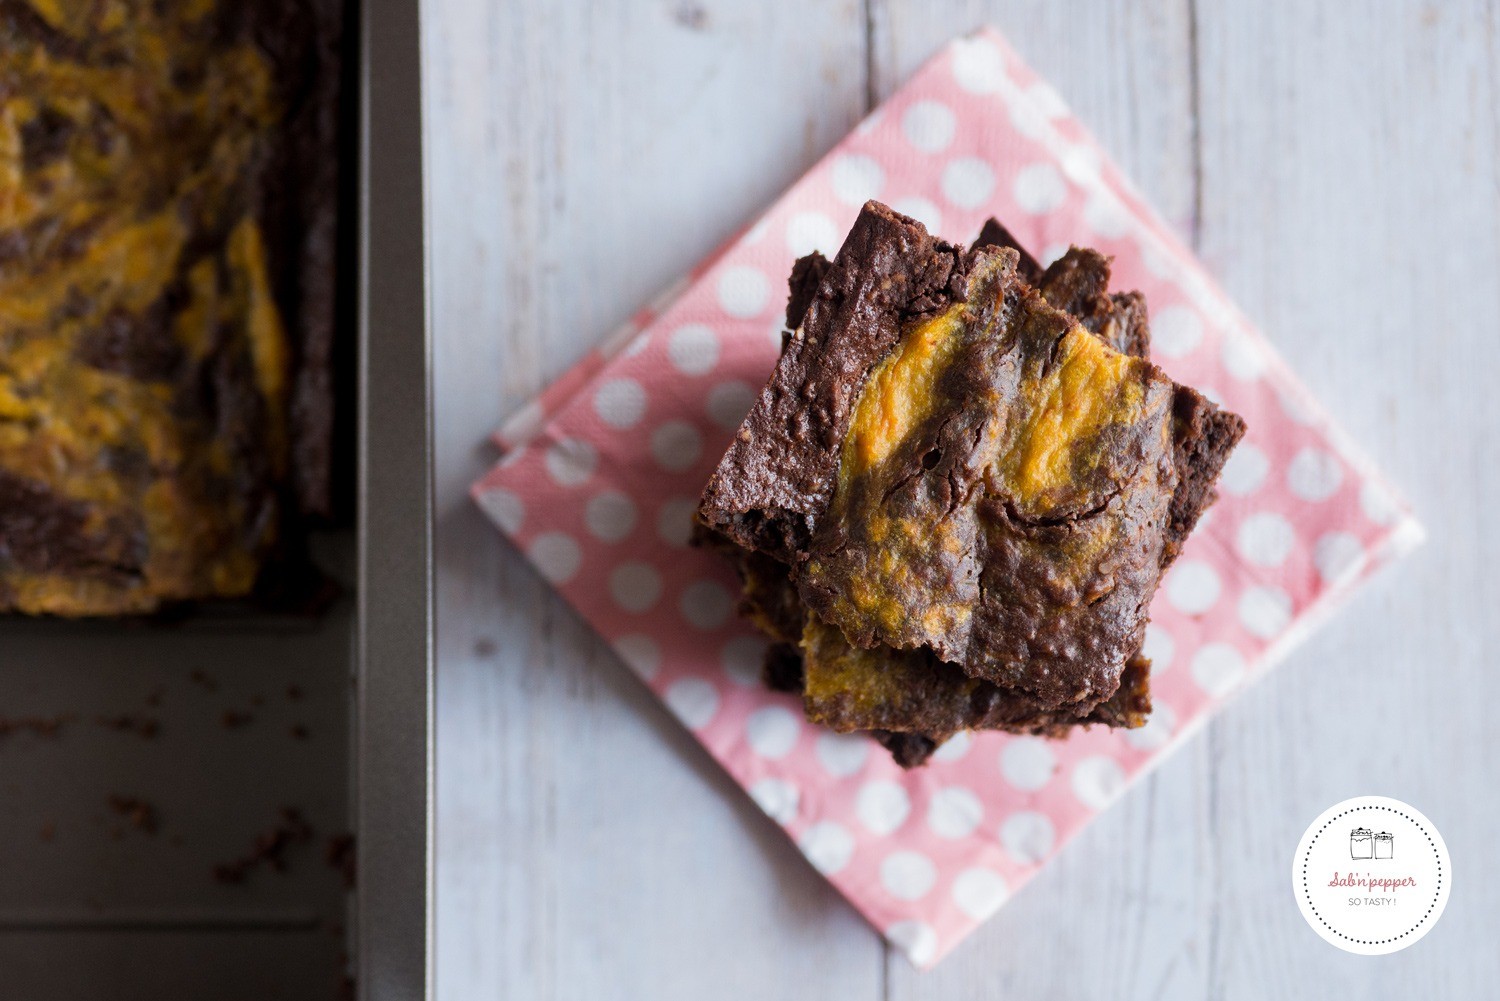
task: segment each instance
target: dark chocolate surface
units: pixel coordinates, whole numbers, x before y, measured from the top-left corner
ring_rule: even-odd
[[[303,518],[331,512],[338,111],[342,5],[336,0],[201,5],[129,3],[122,22],[101,6],[58,21],[55,7],[0,0],[0,88],[29,95],[17,124],[21,145],[16,212],[0,221],[0,341],[6,360],[0,364],[0,493],[0,610],[78,615],[149,612],[171,603],[248,595],[261,585],[260,568],[296,564]]]
[[[967,255],[913,232],[920,225],[872,204],[835,262],[804,258],[789,283],[788,325],[806,325],[787,340],[782,363],[749,419],[706,492],[701,517],[734,540],[745,596],[741,609],[779,642],[768,659],[768,681],[804,688],[809,717],[838,729],[908,735],[896,755],[917,763],[942,739],[959,729],[988,728],[1055,734],[1082,723],[1139,726],[1149,709],[1149,664],[1138,655],[1150,596],[1161,573],[1212,496],[1212,484],[1244,424],[1143,361],[1150,346],[1145,304],[1138,293],[1109,293],[1109,259],[1078,247],[1044,270],[997,224],[989,225]],[[1076,357],[1089,373],[1106,364],[1117,377],[1103,388],[1131,402],[1095,439],[1046,490],[1010,497],[994,483],[995,443],[1013,431],[985,415],[1036,408],[1023,387],[1042,383]],[[932,411],[905,428],[892,455],[850,477],[847,442],[866,383],[886,360],[904,353],[915,328],[928,330],[961,313],[959,344],[935,371]],[[820,474],[797,510],[723,505],[723,484],[754,479],[756,441],[774,438],[796,455],[821,445]],[[930,275],[935,257],[953,261],[941,290],[911,302],[868,295],[852,309],[838,291],[903,288],[888,270],[895,261]],[[840,597],[894,569],[894,614],[854,615]],[[807,424],[770,419],[802,398],[827,417]],[[869,525],[909,518],[911,544],[893,546]],[[1074,322],[1114,351],[1098,356],[1067,335]],[[933,617],[944,598],[968,593],[967,616]],[[778,496],[775,485],[751,484],[734,497]],[[848,331],[873,319],[880,336]],[[807,633],[794,636],[799,615]],[[806,357],[815,346],[828,358]]]

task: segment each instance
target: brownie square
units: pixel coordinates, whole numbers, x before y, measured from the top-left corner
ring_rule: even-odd
[[[835,727],[942,737],[963,728],[994,728],[1053,733],[1081,723],[1138,726],[1149,710],[1148,665],[1139,655],[1150,595],[1211,494],[1211,485],[1244,425],[1149,364],[1145,303],[1138,294],[1110,294],[1107,258],[1077,247],[1044,271],[995,223],[968,252],[929,236],[919,223],[870,202],[834,261],[806,258],[793,271],[785,350],[769,383],[705,490],[699,520],[736,555],[751,619],[776,638],[783,684],[795,655],[810,719]],[[907,741],[897,758],[922,758]]]

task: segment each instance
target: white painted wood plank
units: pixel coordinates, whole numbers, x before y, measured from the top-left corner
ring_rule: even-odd
[[[482,440],[508,412],[755,214],[855,122],[865,108],[863,20],[854,4],[824,2],[790,5],[491,2],[438,0],[428,7],[428,108],[438,393],[438,991],[441,998],[876,997],[882,947],[853,912],[469,505],[464,489],[493,457]]]
[[[1491,993],[1500,963],[1493,949],[1497,912],[1484,889],[1497,875],[1491,835],[1500,819],[1500,802],[1486,790],[1497,744],[1486,713],[1500,692],[1492,661],[1500,632],[1493,570],[1500,536],[1482,516],[1499,481],[1492,458],[1500,453],[1500,406],[1489,365],[1500,282],[1495,7],[1481,3],[1381,3],[1352,18],[1337,4],[1201,5],[1200,46],[1204,254],[1318,395],[1407,491],[1433,535],[1427,546],[1341,616],[1230,713],[1210,736],[1215,783],[1210,818],[1222,841],[1210,876],[1217,886],[1212,938],[1215,992],[1232,999],[1287,994],[1306,984],[1338,982],[1350,995],[1479,997]],[[1312,815],[1342,798],[1370,791],[1411,801],[1443,829],[1459,883],[1442,923],[1417,946],[1374,963],[1337,953],[1312,936],[1288,906],[1282,886],[1288,855]]]

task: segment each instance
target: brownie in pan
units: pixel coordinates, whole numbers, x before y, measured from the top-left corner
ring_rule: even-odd
[[[301,565],[300,536],[307,522],[334,512],[335,318],[341,5],[333,0],[84,3],[0,0],[0,390],[0,611],[76,616],[140,613],[212,599],[270,598]]]

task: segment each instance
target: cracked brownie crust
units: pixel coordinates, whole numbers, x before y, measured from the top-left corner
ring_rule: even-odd
[[[699,518],[736,562],[745,586],[742,610],[778,643],[768,659],[768,681],[802,689],[810,718],[837,729],[905,736],[892,752],[913,764],[958,729],[989,728],[1055,734],[1081,723],[1139,726],[1149,709],[1149,663],[1139,656],[1148,605],[1162,572],[1212,496],[1212,483],[1244,424],[1151,366],[1145,303],[1138,293],[1109,293],[1109,259],[1077,247],[1044,270],[995,222],[967,253],[928,235],[919,223],[870,202],[832,263],[816,255],[798,262],[790,283],[785,350],[774,375],[705,490]]]

